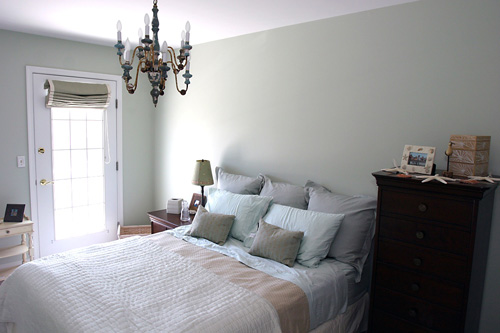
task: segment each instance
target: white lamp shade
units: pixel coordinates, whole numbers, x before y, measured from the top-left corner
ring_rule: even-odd
[[[201,159],[203,160],[197,160],[196,163],[194,173],[192,180],[192,184],[197,185],[203,186],[212,185],[214,184],[211,168],[210,161]]]

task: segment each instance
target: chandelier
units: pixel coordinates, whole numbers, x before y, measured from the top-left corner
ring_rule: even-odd
[[[137,87],[139,70],[147,75],[152,87],[151,94],[155,108],[157,104],[159,96],[164,96],[165,83],[167,79],[167,73],[170,69],[170,65],[174,74],[177,91],[182,95],[186,94],[192,76],[190,73],[190,51],[193,47],[189,45],[190,31],[190,25],[189,20],[186,24],[185,29],[181,35],[182,40],[179,54],[176,58],[174,49],[164,41],[160,49],[158,36],[159,26],[157,0],[153,0],[153,15],[152,26],[153,36],[153,40],[150,39],[149,28],[150,19],[147,13],[144,18],[145,28],[145,37],[142,36],[142,29],[139,29],[139,45],[132,50],[129,39],[125,40],[125,45],[122,44],[121,33],[122,25],[120,21],[117,22],[117,43],[114,47],[118,49],[119,62],[123,71],[122,77],[125,81],[127,90],[130,94],[134,93]],[[179,90],[177,75],[184,69],[184,76],[185,89]],[[132,83],[130,73],[133,69],[133,63],[137,55],[138,61],[134,84]]]

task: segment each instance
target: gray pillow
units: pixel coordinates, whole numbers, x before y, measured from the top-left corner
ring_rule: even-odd
[[[199,206],[189,232],[187,234],[191,236],[204,238],[220,245],[224,244],[228,236],[235,218],[235,215],[229,215],[210,213],[202,206]]]
[[[286,265],[290,267],[294,265],[304,233],[300,231],[290,231],[267,223],[261,219],[259,223],[259,227],[252,245],[249,251],[249,254],[261,257],[268,258]]]
[[[273,202],[279,204],[293,207],[301,209],[307,209],[307,205],[306,198],[307,192],[305,188],[301,186],[294,185],[286,183],[272,182],[271,179],[264,175],[260,175],[264,178],[264,185],[259,195],[273,197]]]
[[[254,178],[240,175],[232,174],[223,171],[223,169],[219,167],[216,167],[217,188],[223,190],[238,194],[251,194],[258,195],[262,187],[263,181],[263,177],[260,175]]]
[[[349,196],[332,193],[324,187],[309,180],[306,184],[309,194],[309,201],[308,210],[328,213],[343,214],[345,215],[344,219],[337,234],[334,239],[328,255],[339,261],[352,265],[358,271],[357,281],[359,281],[362,272],[363,266],[369,253],[374,232],[375,222],[376,199],[368,196]]]

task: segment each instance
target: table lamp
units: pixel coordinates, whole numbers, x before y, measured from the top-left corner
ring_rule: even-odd
[[[192,180],[192,184],[201,186],[201,192],[202,200],[201,205],[204,206],[205,204],[204,190],[204,186],[209,185],[214,185],[211,168],[210,161],[202,159],[196,161],[194,173]]]

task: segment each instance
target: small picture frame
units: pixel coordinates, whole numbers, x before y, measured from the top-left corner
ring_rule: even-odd
[[[189,208],[189,210],[196,211],[201,204],[202,202],[202,198],[201,194],[197,193],[193,193],[192,199]],[[205,199],[206,201],[206,197],[205,195]]]
[[[410,145],[405,145],[402,158],[401,164],[401,168],[411,173],[417,173],[430,175],[432,173],[435,155],[435,147],[420,146]]]
[[[25,204],[7,204],[5,213],[4,218],[4,222],[22,222],[24,217]]]

